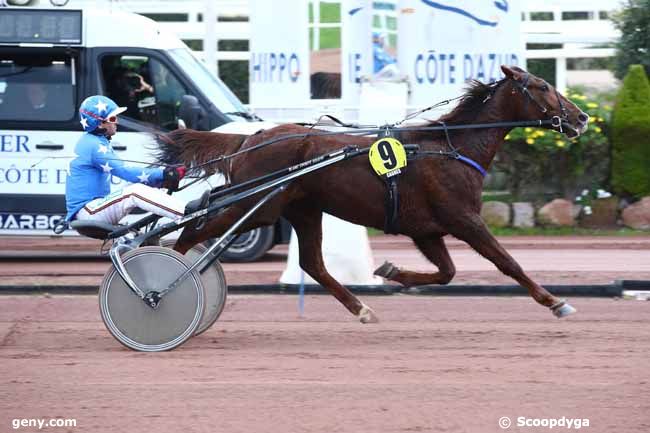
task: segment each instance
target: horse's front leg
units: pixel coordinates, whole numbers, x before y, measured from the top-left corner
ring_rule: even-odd
[[[434,284],[448,284],[454,276],[456,271],[454,264],[445,245],[443,237],[439,236],[432,236],[421,238],[413,239],[417,247],[425,256],[430,261],[438,267],[438,272],[432,273],[422,273],[399,269],[389,262],[386,262],[374,271],[374,274],[399,283],[407,287],[419,285]]]
[[[504,274],[514,279],[521,285],[527,289],[531,297],[539,303],[551,309],[554,315],[560,318],[575,313],[575,309],[567,303],[557,298],[529,278],[517,262],[510,256],[494,237],[478,214],[473,214],[468,218],[455,221],[451,234],[467,243],[480,254],[492,262]]]
[[[363,323],[376,323],[378,319],[373,310],[364,304],[351,292],[332,277],[326,270],[322,255],[322,211],[313,208],[312,202],[301,204],[294,204],[286,211],[284,215],[292,225],[297,234],[299,245],[299,259],[301,268],[326,289]]]

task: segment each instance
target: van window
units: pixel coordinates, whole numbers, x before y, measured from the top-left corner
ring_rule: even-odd
[[[161,128],[169,130],[177,129],[178,109],[182,95],[189,94],[188,90],[164,64],[155,58],[145,56],[123,55],[107,55],[102,58],[101,66],[106,94],[120,106],[128,107],[124,116],[155,125]]]
[[[175,62],[187,73],[203,92],[223,114],[234,113],[239,113],[248,111],[239,100],[225,84],[217,77],[214,74],[210,73],[204,63],[198,60],[188,48],[179,48],[177,49],[172,49],[168,51]]]
[[[72,82],[71,69],[69,60],[50,58],[39,56],[21,56],[9,54],[0,54],[0,120],[29,121],[62,121],[71,120],[76,113],[75,100],[75,91]]]

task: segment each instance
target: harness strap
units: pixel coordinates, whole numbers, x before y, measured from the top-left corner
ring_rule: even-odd
[[[330,126],[326,123],[321,123],[321,119],[326,118],[331,120],[335,124],[342,127],[349,128],[355,128],[357,129],[361,127],[357,124],[344,122],[332,115],[328,114],[324,114],[319,117],[316,123],[306,122],[295,122],[296,125],[308,127],[313,128],[317,126]]]
[[[443,126],[447,144],[450,150],[450,155],[454,158],[476,169],[484,178],[486,175],[486,170],[479,164],[473,160],[465,156],[461,155],[458,151],[458,149],[454,147],[452,143],[449,135],[447,126],[445,122],[439,121],[439,123]]]
[[[536,100],[529,91],[528,89],[529,73],[525,73],[522,81],[520,84],[516,79],[515,82],[520,88],[523,94],[525,94],[527,97],[526,101],[530,100],[534,103],[543,114],[547,113],[548,109]]]
[[[460,154],[456,154],[454,158],[464,163],[477,170],[484,177],[486,176],[487,172],[480,164],[473,160]]]
[[[432,155],[433,156],[446,157],[457,160],[475,169],[484,177],[485,177],[488,171],[478,163],[470,158],[465,156],[461,154],[456,150],[450,152],[444,151],[422,151],[418,149],[415,149],[412,154],[408,155],[417,158],[420,156]]]

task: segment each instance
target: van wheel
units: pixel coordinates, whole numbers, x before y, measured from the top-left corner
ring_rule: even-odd
[[[233,244],[221,255],[220,260],[224,262],[249,262],[258,260],[273,246],[274,236],[274,226],[264,226],[238,235]]]

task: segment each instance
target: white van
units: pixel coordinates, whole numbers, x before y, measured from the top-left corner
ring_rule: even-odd
[[[142,16],[121,11],[17,8],[0,8],[0,235],[52,235],[52,229],[65,213],[65,180],[74,147],[81,134],[77,109],[82,99],[93,94],[105,94],[129,110],[121,116],[117,135],[113,141],[114,150],[123,160],[152,161],[155,146],[147,132],[172,130],[184,123],[189,129],[212,130],[227,124],[228,131],[249,134],[265,126],[256,122],[236,96],[198,60],[181,40],[160,30],[155,22]],[[285,221],[242,235],[227,254],[230,259],[250,260],[258,258],[276,242],[287,242],[291,229]],[[182,193],[185,199],[196,198],[198,191],[209,187],[203,182]],[[114,178],[115,187],[121,187],[119,179]]]

